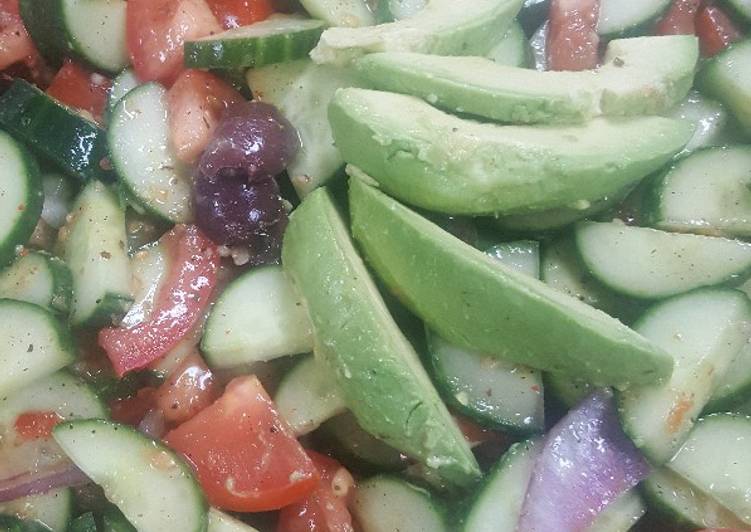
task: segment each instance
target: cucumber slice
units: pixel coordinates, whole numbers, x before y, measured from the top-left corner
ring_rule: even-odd
[[[180,164],[173,153],[169,140],[169,130],[167,118],[166,90],[158,83],[147,83],[127,93],[118,103],[112,112],[108,135],[112,163],[119,176],[121,186],[134,208],[141,208],[160,218],[173,223],[184,223],[192,220],[192,182],[189,171]]]
[[[474,115],[508,123],[580,123],[597,116],[620,116],[654,114],[666,111],[684,99],[691,87],[699,54],[698,43],[696,37],[682,35],[635,38],[610,41],[602,64],[597,70],[578,72],[537,71],[501,65],[484,58],[446,57],[418,54],[392,53],[371,54],[356,61],[356,68],[372,88],[417,96],[442,109]]]
[[[727,148],[709,148],[700,150],[677,162],[656,182],[651,192],[651,221],[656,227],[670,231],[691,232],[713,235],[725,235],[747,237],[751,236],[751,177],[747,169],[751,166],[751,149],[747,146],[734,146]]]
[[[316,44],[324,28],[324,22],[295,15],[274,15],[264,20],[247,26],[243,26],[196,40],[185,42],[185,66],[196,68],[209,68],[236,69],[244,67],[259,67],[270,64],[281,63],[306,57]]]
[[[83,181],[95,179],[110,181],[114,178],[112,172],[104,169],[103,161],[108,157],[106,134],[104,130],[77,112],[56,101],[29,83],[21,79],[16,79],[7,91],[0,96],[0,126],[9,133],[32,148],[37,153],[56,164],[68,174]]]
[[[81,192],[74,207],[70,224],[66,228],[68,233],[64,243],[64,257],[72,272],[73,286],[73,296],[70,321],[73,326],[94,327],[116,323],[125,315],[132,300],[130,293],[130,274],[126,245],[127,239],[124,212],[116,195],[102,183],[94,180]]]
[[[127,2],[123,0],[54,0],[43,2],[32,0],[20,0],[20,11],[25,25],[35,42],[40,44],[40,50],[46,58],[55,64],[60,64],[64,56],[71,56],[86,63],[96,69],[111,72],[118,72],[128,64],[129,60],[126,44],[126,10]]]
[[[625,431],[653,464],[660,464],[670,459],[688,435],[696,418],[709,400],[722,376],[748,339],[751,320],[751,303],[745,295],[735,290],[703,289],[667,300],[652,307],[634,327],[636,331],[671,354],[675,361],[673,374],[665,383],[642,387],[633,387],[621,392],[618,398],[620,416]]]
[[[209,365],[215,368],[229,368],[290,355],[313,351],[313,339],[310,321],[306,309],[293,285],[278,265],[251,269],[231,283],[219,297],[211,312],[207,321],[201,347]]]
[[[731,46],[708,61],[697,77],[698,86],[702,92],[724,104],[733,114],[745,132],[747,136],[751,136],[751,39],[746,39]]]
[[[87,512],[73,519],[68,528],[67,532],[98,532],[95,518],[93,512]]]
[[[631,489],[621,495],[614,501],[605,507],[586,532],[629,532],[639,520],[646,512],[646,507],[642,499],[636,489]]]
[[[450,530],[446,521],[446,512],[440,503],[429,491],[396,477],[388,476],[376,476],[358,484],[352,504],[351,509],[363,532],[392,532],[397,530],[401,532],[446,532]]]
[[[575,232],[577,249],[584,264],[593,276],[612,289],[630,297],[646,299],[660,299],[703,287],[717,285],[739,285],[751,275],[751,244],[737,240],[688,234],[670,233],[653,229],[625,225],[619,222],[607,223],[585,222],[577,225]]]
[[[337,387],[335,379],[325,364],[315,359],[314,355],[305,355],[282,379],[275,395],[274,401],[281,417],[285,419],[297,436],[306,434],[318,428],[321,424],[346,410],[346,405]]]
[[[517,241],[500,243],[492,246],[486,250],[487,254],[499,261],[518,270],[519,272],[524,273],[533,278],[539,279],[540,275],[540,246],[539,242],[531,240]]]
[[[11,266],[0,272],[0,298],[13,299],[33,303],[66,315],[70,306],[72,295],[72,278],[70,270],[62,260],[44,252],[29,252],[16,260]]]
[[[481,532],[514,531],[520,516],[528,485],[537,456],[542,446],[540,440],[528,440],[512,445],[493,469],[489,472],[470,505],[466,515],[462,520],[461,532]]]
[[[746,343],[736,356],[726,371],[720,378],[717,387],[705,409],[704,413],[732,411],[747,401],[751,398],[751,343]]]
[[[705,97],[700,92],[691,90],[686,99],[667,115],[672,118],[684,120],[694,125],[695,131],[692,138],[679,155],[685,155],[699,149],[723,144],[723,131],[728,121],[727,113],[723,105],[716,101]]]
[[[325,21],[327,25],[334,26],[352,27],[369,26],[375,24],[375,17],[366,0],[301,0],[301,4],[306,11],[313,17]],[[314,47],[317,42],[312,42]]]
[[[429,0],[383,0],[382,4],[383,4],[386,12],[391,20],[399,20],[409,18],[416,15],[425,8]]]
[[[601,0],[599,10],[599,16],[597,30],[598,34],[608,37],[639,35],[649,29],[651,25],[659,19],[671,4],[671,0]]]
[[[13,259],[17,246],[25,244],[31,236],[42,212],[43,198],[41,187],[41,180],[38,166],[25,149],[6,133],[0,130],[0,212],[5,212],[0,221],[0,265],[6,264]]]
[[[429,0],[426,6],[412,17],[389,23],[359,28],[329,28],[322,34],[318,44],[310,54],[316,63],[333,63],[344,64],[355,58],[372,52],[393,51],[416,52],[444,55],[486,54],[498,34],[504,32],[514,19],[522,4],[522,0],[474,0],[469,4],[452,0]]]
[[[103,532],[139,532],[128,520],[117,507],[113,505],[109,505],[107,509],[102,512],[101,521]]]
[[[132,69],[129,68],[122,71],[119,75],[115,77],[108,95],[107,104],[107,111],[109,117],[117,104],[126,94],[140,85],[140,82]]]
[[[567,409],[572,408],[585,398],[595,391],[595,387],[585,381],[568,377],[563,375],[552,373],[546,373],[544,376],[544,381],[546,396],[555,398],[558,401]]]
[[[751,0],[725,0],[725,4],[739,17],[743,18],[747,23],[751,21]]]
[[[42,175],[42,187],[44,195],[44,201],[41,216],[42,220],[54,229],[58,229],[65,224],[67,216],[71,210],[73,201],[78,191],[76,186],[66,177],[60,174],[52,173]]]
[[[52,532],[66,532],[73,515],[74,505],[73,491],[69,488],[60,488],[41,494],[29,496],[0,504],[0,514],[12,515],[24,521],[38,524]]]
[[[202,492],[189,466],[169,449],[126,426],[102,420],[82,420],[63,423],[53,430],[54,438],[78,467],[82,469],[93,481],[102,487],[107,498],[116,505],[137,529],[144,532],[152,531],[177,530],[188,532],[200,532],[206,530],[208,509]]]
[[[76,349],[69,332],[59,324],[55,315],[34,304],[0,298],[0,336],[3,340],[3,349],[0,353],[0,366],[3,370],[0,374],[0,396],[21,389],[37,379],[47,376],[73,362],[76,357]]]
[[[167,274],[168,266],[168,257],[160,243],[156,242],[144,246],[135,251],[129,260],[132,279],[133,297],[133,302],[120,324],[121,327],[132,328],[149,318],[161,285]]]
[[[751,439],[751,418],[733,414],[712,414],[698,421],[686,442],[667,465],[669,469],[732,512],[747,525],[751,524],[751,503],[747,495],[751,490],[751,448],[748,444]]]
[[[641,485],[641,490],[650,509],[672,523],[677,525],[683,529],[692,530],[708,528],[737,529],[742,529],[747,526],[731,512],[716,501],[667,468],[662,468],[653,472]]]
[[[501,65],[526,68],[531,64],[532,58],[532,52],[523,29],[519,23],[515,21],[511,25],[504,36],[500,40],[488,53],[486,57],[496,63]]]
[[[343,159],[335,146],[327,113],[329,103],[338,88],[357,86],[355,73],[350,69],[327,65],[317,65],[308,60],[304,60],[252,69],[247,72],[247,80],[255,98],[268,102],[278,107],[296,129],[301,141],[301,149],[287,167],[287,172],[299,196],[303,197],[316,188],[323,185],[333,178],[344,165]]]
[[[259,532],[254,528],[214,508],[210,508],[208,515],[208,525],[207,532]]]

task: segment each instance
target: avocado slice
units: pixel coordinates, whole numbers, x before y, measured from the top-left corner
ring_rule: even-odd
[[[467,244],[358,178],[351,178],[350,183],[350,203],[353,235],[375,271],[404,304],[447,340],[459,346],[487,353],[509,361],[586,380],[595,384],[621,387],[659,381],[672,373],[672,357],[615,319],[575,299],[558,292],[539,281],[514,270]]]
[[[283,265],[304,297],[310,314],[315,336],[315,354],[330,367],[348,407],[365,430],[436,471],[448,481],[460,486],[468,485],[480,476],[479,467],[465,440],[442,402],[412,346],[398,328],[350,239],[347,229],[325,189],[317,189],[292,213],[283,244]]]
[[[386,192],[416,206],[451,214],[521,214],[564,207],[582,208],[589,204],[618,193],[666,164],[691,138],[693,126],[685,122],[659,117],[641,117],[626,119],[597,118],[583,125],[561,126],[503,126],[479,123],[449,115],[412,96],[363,89],[348,88],[337,91],[328,110],[336,145],[346,162],[357,166],[377,179]]]
[[[335,27],[325,30],[311,56],[315,62],[345,64],[355,58],[372,52],[395,51],[432,53],[442,55],[466,55],[475,54],[484,55],[511,24],[522,6],[523,0],[473,0],[465,2],[454,0],[429,0],[428,4],[414,16],[393,22],[359,28]]]
[[[390,52],[373,54],[357,59],[355,66],[367,84],[372,88],[417,96],[443,109],[470,114],[510,123],[544,123],[583,122],[596,116],[609,115],[619,116],[663,113],[684,99],[691,87],[698,58],[698,42],[696,36],[674,35],[614,40],[608,44],[603,65],[596,70],[574,72],[558,71],[539,71],[498,64],[489,59],[477,57],[446,57],[423,54]]]

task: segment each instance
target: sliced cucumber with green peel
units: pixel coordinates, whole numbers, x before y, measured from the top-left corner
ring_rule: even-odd
[[[546,395],[558,401],[567,409],[573,408],[581,401],[594,392],[596,388],[589,383],[583,380],[573,378],[563,375],[552,373],[545,373],[544,380]]]
[[[68,234],[63,244],[65,260],[71,271],[73,283],[73,294],[70,321],[73,326],[94,327],[116,323],[124,316],[132,302],[130,282],[131,278],[127,253],[127,239],[124,210],[121,206],[118,197],[104,184],[94,180],[81,192],[71,213],[71,220],[66,228]]]
[[[693,131],[689,124],[658,117],[641,117],[624,120],[595,119],[585,125],[545,127],[482,124],[443,113],[417,98],[391,93],[352,88],[337,90],[329,110],[335,140],[344,160],[376,178],[386,192],[416,206],[443,213],[480,215],[530,213],[595,201],[619,192],[657,170],[687,143]]]
[[[653,472],[640,486],[645,499],[651,511],[687,530],[710,528],[742,529],[746,527],[745,523],[714,499],[698,489],[679,475],[666,468],[662,468]]]
[[[63,314],[67,314],[71,303],[72,293],[72,278],[70,270],[62,260],[44,252],[36,252],[32,251],[20,257],[11,265],[0,272],[0,297],[30,302]]]
[[[302,7],[313,17],[325,21],[327,25],[339,27],[354,27],[369,26],[375,24],[375,16],[366,0],[301,0]]]
[[[513,444],[489,473],[470,504],[466,516],[462,519],[461,532],[510,532],[515,530],[519,519],[534,465],[542,445],[540,440],[529,440]]]
[[[681,155],[690,153],[702,148],[713,146],[720,146],[724,141],[723,133],[728,121],[728,114],[723,105],[716,101],[705,97],[698,91],[692,90],[684,101],[666,115],[672,118],[685,120],[694,125],[695,129],[693,137],[685,147]]]
[[[351,69],[328,65],[318,65],[308,60],[271,65],[247,71],[247,80],[255,98],[276,105],[296,129],[301,141],[301,148],[286,170],[299,196],[303,197],[332,179],[343,166],[344,162],[334,142],[327,114],[328,106],[337,88],[357,86],[356,74]]]
[[[699,53],[696,37],[680,35],[615,40],[609,43],[602,66],[593,71],[571,72],[539,71],[498,64],[489,59],[460,57],[444,57],[421,54],[389,53],[371,54],[355,61],[356,68],[370,87],[417,96],[442,109],[474,115],[509,123],[537,123],[582,122],[600,115],[622,116],[660,113],[669,109],[684,99],[692,84]]]
[[[613,318],[504,265],[473,248],[359,179],[350,179],[350,203],[353,234],[374,270],[403,303],[444,338],[458,346],[502,357],[507,361],[587,379],[599,384],[624,386],[657,382],[671,374],[672,362],[669,355]]]
[[[0,337],[4,338],[3,349],[0,353],[0,367],[5,368],[0,375],[0,395],[5,395],[13,391],[21,389],[37,379],[47,376],[72,363],[76,357],[76,349],[69,331],[61,326],[54,314],[34,304],[0,298]]]
[[[282,254],[283,265],[306,301],[316,340],[316,354],[331,370],[346,403],[364,429],[436,471],[453,485],[470,485],[480,474],[479,467],[467,444],[432,384],[414,349],[395,323],[362,260],[357,253],[348,231],[327,191],[319,189],[310,194],[292,214],[285,235]]]
[[[378,476],[359,482],[351,506],[351,511],[364,532],[392,532],[397,530],[401,532],[448,532],[447,513],[442,504],[428,491],[397,477],[385,476]]]
[[[114,178],[112,172],[106,169],[102,162],[108,157],[106,132],[97,125],[72,109],[58,102],[34,86],[21,79],[16,79],[8,90],[0,96],[0,127],[30,147],[35,152],[56,164],[69,175],[84,181],[94,179],[110,181]]]
[[[120,323],[120,327],[132,328],[146,321],[150,316],[156,302],[156,298],[167,276],[169,268],[169,255],[158,241],[137,249],[129,258],[133,302]]]
[[[130,63],[126,45],[126,10],[127,2],[123,0],[54,0],[43,2],[32,0],[21,0],[20,11],[26,27],[36,43],[40,43],[40,50],[46,58],[57,64],[61,63],[64,56],[71,56],[88,64],[96,69],[108,72],[118,72]]]
[[[751,399],[751,340],[743,346],[720,379],[717,386],[709,402],[704,409],[704,413],[732,411]]]
[[[41,216],[42,220],[54,229],[58,229],[64,225],[73,203],[75,196],[78,192],[78,187],[68,178],[62,174],[54,173],[47,173],[42,176],[42,187],[44,194],[44,201]]]
[[[207,320],[201,347],[209,365],[216,368],[230,368],[290,355],[313,351],[313,337],[307,311],[294,286],[279,266],[267,266],[250,270],[231,283],[218,298]]]
[[[141,84],[140,83],[135,73],[132,69],[129,68],[124,70],[113,79],[112,86],[109,92],[107,102],[107,113],[111,114],[118,102],[129,92]]]
[[[0,515],[11,515],[17,517],[25,522],[41,525],[41,530],[48,530],[52,532],[66,532],[73,515],[74,507],[74,497],[71,489],[66,487],[52,490],[42,494],[32,495],[0,504]],[[23,528],[24,532],[36,532],[33,528],[28,531]]]
[[[296,365],[285,374],[281,381],[274,397],[274,401],[281,417],[285,419],[297,436],[306,434],[318,428],[322,423],[346,410],[346,405],[338,389],[334,376],[323,362],[315,359],[314,355],[306,355]]]
[[[747,495],[751,489],[751,448],[748,444],[751,439],[751,418],[734,414],[712,414],[698,421],[686,442],[667,465],[669,469],[729,510],[746,525],[751,525],[751,503]]]
[[[493,47],[488,53],[486,57],[499,65],[504,65],[512,67],[519,67],[526,68],[532,63],[532,52],[530,46],[523,29],[518,22],[513,22],[504,36]]]
[[[747,22],[751,22],[751,0],[725,0],[725,4],[733,11],[733,13],[742,18]]]
[[[318,44],[311,53],[312,59],[318,63],[331,63],[344,64],[359,56],[374,52],[392,51],[415,52],[443,55],[484,54],[488,52],[495,37],[506,30],[521,7],[523,0],[474,0],[470,5],[452,0],[429,0],[426,6],[413,16],[394,22],[359,28],[330,28],[324,31]]]
[[[0,212],[6,213],[0,219],[0,265],[8,264],[15,255],[17,246],[26,244],[34,231],[42,211],[43,203],[42,184],[38,166],[27,151],[7,133],[0,131]]]
[[[68,527],[67,532],[98,532],[95,517],[93,512],[86,512],[73,519]]]
[[[142,209],[169,222],[182,223],[191,221],[193,216],[192,201],[192,182],[189,169],[183,167],[177,159],[170,144],[167,115],[166,90],[158,83],[147,83],[127,93],[117,104],[111,114],[108,135],[112,163],[118,175],[122,189],[135,208]]]
[[[751,333],[751,303],[745,295],[738,291],[726,289],[702,289],[654,305],[633,327],[636,331],[672,355],[675,362],[672,376],[664,383],[641,387],[632,387],[621,392],[618,397],[619,412],[624,431],[654,465],[664,463],[672,457],[688,436],[696,418],[710,399],[722,376],[748,340]]]
[[[592,275],[611,289],[630,297],[645,299],[660,299],[706,286],[721,285],[733,286],[743,283],[751,274],[751,244],[737,240],[689,234],[670,233],[653,229],[626,225],[619,222],[603,223],[585,222],[577,225],[575,232],[577,250],[584,264]]]
[[[727,49],[710,59],[703,67],[697,78],[697,82],[701,91],[709,96],[718,100],[722,103],[732,112],[747,136],[751,136],[751,39],[747,39],[732,45]]]
[[[660,178],[655,182],[648,208],[652,224],[659,228],[671,231],[689,232],[713,235],[725,235],[747,237],[751,236],[751,178],[748,169],[751,165],[751,147],[738,145],[725,148],[709,148],[697,151],[685,158],[678,161]]]
[[[502,262],[535,279],[539,279],[540,275],[540,243],[533,240],[524,240],[520,241],[515,241],[499,243],[492,246],[486,250],[486,254]]]
[[[671,0],[602,0],[599,7],[599,14],[597,32],[601,35],[612,38],[618,36],[641,34],[651,30],[651,26],[664,14],[671,4]]]
[[[270,64],[281,63],[306,57],[316,44],[326,25],[323,21],[301,17],[296,15],[274,15],[265,20],[185,43],[185,66],[196,68],[211,68],[234,69],[246,67],[259,67]]]
[[[208,515],[208,525],[207,532],[258,532],[254,527],[242,522],[223,512],[214,508],[210,508]]]
[[[646,507],[641,497],[636,489],[632,489],[620,495],[620,496],[605,507],[598,515],[593,523],[586,530],[586,532],[626,532],[630,531],[646,512]]]
[[[102,420],[82,420],[61,423],[53,431],[54,438],[76,465],[97,484],[102,487],[108,499],[115,504],[139,531],[149,531],[178,530],[188,532],[201,532],[206,530],[208,508],[200,487],[194,478],[190,467],[172,451],[127,426]]]
[[[429,0],[384,0],[383,2],[379,2],[379,7],[388,15],[387,19],[395,21],[412,17],[418,14],[427,4]]]

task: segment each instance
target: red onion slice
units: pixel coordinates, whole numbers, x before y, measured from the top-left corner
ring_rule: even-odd
[[[649,475],[650,466],[621,429],[610,391],[601,390],[594,393],[582,402],[549,431],[542,450],[536,461],[517,528],[517,532],[576,532],[586,530],[605,507]]]
[[[156,408],[148,411],[138,425],[137,430],[143,434],[153,439],[158,440],[162,438],[166,432],[166,426],[164,414],[161,409]]]
[[[36,494],[42,494],[57,488],[78,486],[90,482],[89,478],[78,468],[74,464],[65,463],[60,466],[51,469],[21,474],[11,478],[0,481],[0,502],[5,502]]]

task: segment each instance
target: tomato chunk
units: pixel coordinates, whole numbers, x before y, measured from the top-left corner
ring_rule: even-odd
[[[51,435],[52,431],[57,424],[64,420],[57,412],[51,411],[29,411],[21,414],[16,418],[14,425],[16,431],[22,439],[27,440],[48,439]]]
[[[668,10],[658,23],[654,31],[658,35],[692,35],[696,33],[695,24],[695,18],[702,0],[674,0]]]
[[[336,461],[324,455],[308,450],[308,454],[318,470],[320,478],[316,487],[308,496],[282,509],[279,515],[277,532],[353,532],[352,518],[347,508],[347,500],[354,487],[354,480],[348,471]]]
[[[701,9],[697,15],[696,20],[696,31],[699,38],[701,51],[704,57],[710,57],[725,49],[731,43],[741,39],[742,33],[725,12],[717,6],[708,6]]]
[[[266,18],[274,12],[274,9],[272,0],[207,0],[214,14],[224,28],[228,29],[248,25]]]
[[[169,423],[176,424],[186,421],[211,404],[216,398],[216,385],[213,373],[209,369],[200,355],[196,352],[188,356],[159,388],[157,393],[156,402],[159,409],[163,412],[165,420]]]
[[[28,60],[37,54],[36,49],[22,22],[19,12],[19,0],[0,0],[0,70],[3,70],[15,63]]]
[[[63,66],[54,77],[47,91],[50,96],[70,107],[89,114],[96,122],[101,122],[102,117],[111,85],[111,80],[97,73],[93,72],[67,59]]]
[[[148,411],[156,406],[156,395],[157,389],[153,387],[145,387],[140,389],[134,394],[130,396],[116,399],[109,404],[112,420],[129,425],[136,426],[140,423]]]
[[[168,276],[158,294],[150,318],[129,328],[115,327],[102,329],[98,336],[99,345],[106,351],[118,376],[122,376],[129,371],[142,368],[165,355],[189,332],[200,318],[209,301],[216,284],[220,260],[218,249],[196,226],[177,225],[159,240],[164,245],[171,260],[171,267]]]
[[[552,0],[550,7],[548,36],[546,46],[549,70],[570,70],[575,71],[596,68],[599,58],[598,52],[599,42],[599,37],[596,30],[599,16],[599,0]]]
[[[317,486],[318,476],[315,466],[284,421],[279,416],[271,400],[256,376],[238,377],[230,382],[222,396],[216,402],[166,435],[165,442],[174,449],[183,454],[195,469],[199,481],[211,504],[222,509],[243,512],[265,511],[278,509],[292,503],[308,494]]]
[[[211,73],[193,69],[182,72],[168,92],[168,111],[171,141],[179,159],[189,164],[196,161],[208,143],[224,111],[229,105],[243,101],[242,95],[226,82]]]
[[[183,57],[183,44],[187,40],[203,37],[221,31],[221,27],[204,0],[128,0],[126,18],[127,44],[133,67],[138,77],[143,81],[160,81],[166,84],[171,84],[182,69]]]

